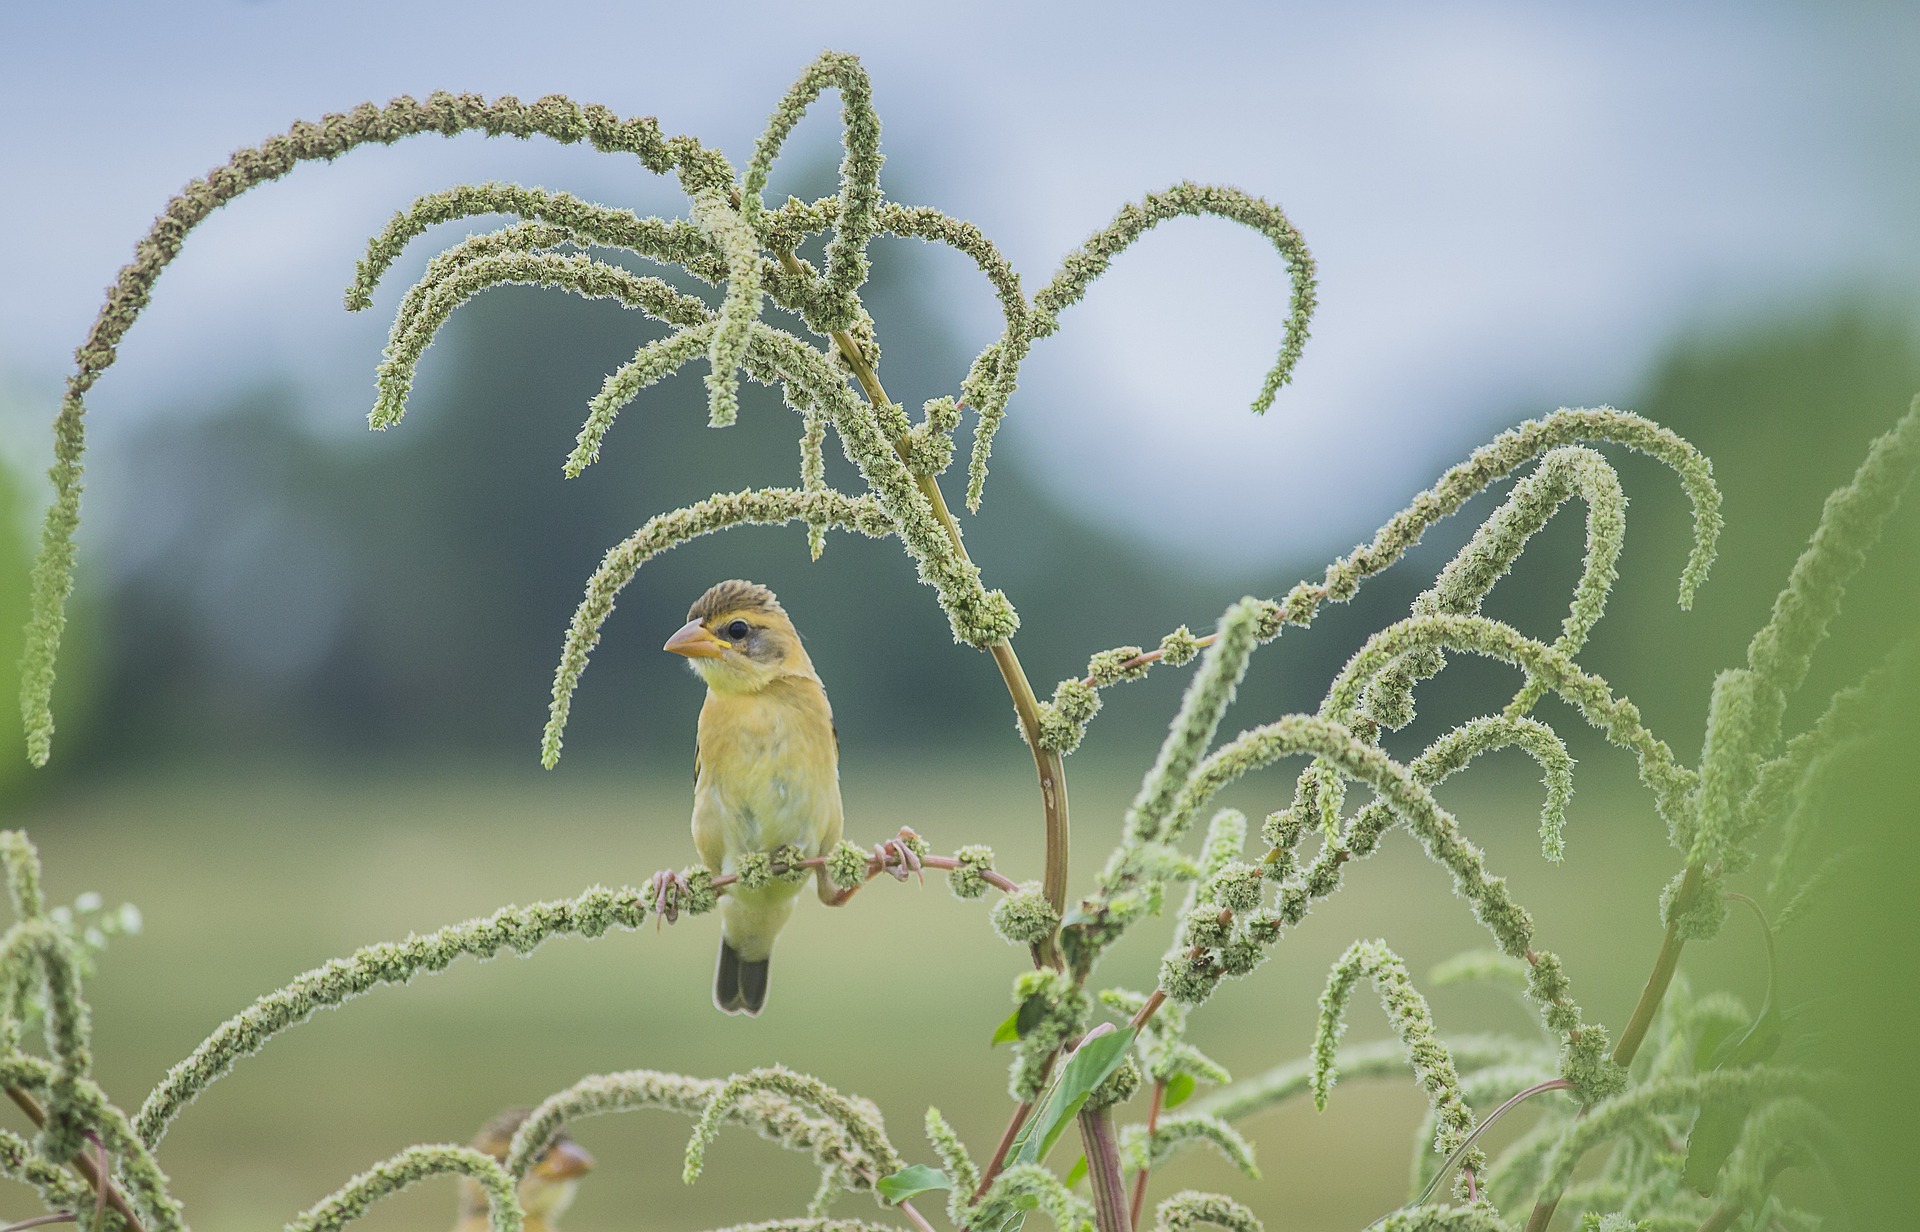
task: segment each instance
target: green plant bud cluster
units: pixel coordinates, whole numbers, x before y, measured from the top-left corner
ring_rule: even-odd
[[[866,882],[869,865],[869,853],[849,842],[841,841],[828,856],[826,867],[830,881],[840,889],[851,889]]]
[[[1224,944],[1231,932],[1233,922],[1231,913],[1222,908],[1209,904],[1201,904],[1183,916],[1181,939],[1185,945],[1212,948]]]
[[[691,866],[680,871],[679,878],[685,888],[676,892],[676,906],[679,912],[691,916],[703,915],[717,907],[718,893],[713,886],[714,874],[703,866]]]
[[[1191,957],[1186,949],[1175,949],[1163,958],[1159,971],[1158,986],[1172,1002],[1185,1006],[1198,1005],[1209,997],[1223,976],[1221,971],[1207,956]]]
[[[738,854],[735,863],[735,871],[743,888],[750,890],[764,889],[775,882],[772,853],[761,851],[748,851]]]
[[[1011,945],[1035,945],[1053,935],[1060,923],[1060,917],[1034,881],[1022,885],[1020,891],[1004,896],[992,910],[991,919],[996,932]]]
[[[1562,1050],[1560,1075],[1572,1084],[1575,1093],[1585,1105],[1597,1103],[1621,1092],[1629,1083],[1626,1069],[1611,1059],[1611,1036],[1603,1025],[1588,1024],[1581,1027],[1576,1036],[1570,1036]]]
[[[1086,726],[1100,709],[1101,699],[1097,689],[1077,678],[1067,678],[1058,684],[1051,702],[1042,704],[1040,710],[1040,747],[1068,754],[1076,749],[1084,736]]]
[[[1263,1225],[1250,1209],[1230,1197],[1191,1190],[1184,1190],[1158,1204],[1155,1209],[1156,1232],[1190,1232],[1193,1228],[1205,1225],[1226,1229],[1230,1232],[1263,1232]]]
[[[1198,656],[1201,648],[1196,637],[1185,625],[1181,625],[1163,637],[1159,647],[1163,662],[1171,666],[1182,666]]]
[[[1708,876],[1701,879],[1697,892],[1682,910],[1680,891],[1687,875],[1682,872],[1674,876],[1662,891],[1660,909],[1662,923],[1677,928],[1679,936],[1687,940],[1711,940],[1719,934],[1728,913],[1728,903],[1724,886],[1718,877]]]
[[[1009,1090],[1014,1099],[1025,1102],[1036,1098],[1045,1086],[1054,1054],[1085,1032],[1091,1003],[1085,991],[1063,974],[1047,967],[1017,975],[1013,988],[1013,1001],[1017,1009],[1018,1036],[1015,1042],[1015,1057],[1010,1069]]]
[[[982,873],[992,869],[994,858],[993,848],[983,845],[970,845],[959,848],[954,855],[960,866],[949,875],[949,887],[955,896],[962,899],[975,899],[981,897],[989,886]]]
[[[1235,861],[1216,871],[1205,885],[1204,901],[1216,903],[1237,914],[1249,912],[1259,905],[1264,879],[1263,869],[1256,865]]]
[[[1090,1093],[1084,1106],[1086,1110],[1095,1111],[1124,1103],[1138,1093],[1143,1080],[1141,1068],[1135,1059],[1130,1055]]]

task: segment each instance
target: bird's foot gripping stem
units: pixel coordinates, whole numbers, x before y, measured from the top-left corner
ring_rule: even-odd
[[[677,922],[683,903],[691,896],[692,890],[687,878],[680,872],[670,869],[664,869],[655,873],[650,882],[653,908],[657,929],[663,922],[669,924]]]
[[[924,869],[921,857],[928,844],[911,828],[902,826],[896,837],[876,844],[870,867],[874,875],[885,871],[904,883],[910,872],[919,876],[924,885]]]

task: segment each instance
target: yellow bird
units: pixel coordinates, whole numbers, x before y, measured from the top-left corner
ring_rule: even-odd
[[[688,621],[666,642],[664,650],[685,656],[709,687],[698,721],[692,833],[703,864],[716,875],[736,872],[739,856],[792,845],[810,857],[828,854],[842,838],[843,812],[837,769],[837,738],[826,693],[793,625],[771,590],[751,582],[730,579],[712,586],[690,609]],[[758,1014],[766,999],[770,955],[776,935],[791,915],[799,886],[777,881],[757,890],[733,884],[720,901],[721,941],[714,990],[715,1003],[723,1012]],[[819,897],[832,905],[836,890],[823,867],[816,876]]]
[[[591,1170],[595,1161],[563,1131],[557,1135],[518,1187],[518,1194],[525,1216],[524,1232],[557,1232],[554,1222],[572,1202],[578,1178]],[[520,1107],[501,1114],[485,1125],[470,1145],[504,1164],[514,1136],[532,1110]],[[461,1178],[459,1214],[453,1232],[488,1232],[489,1208],[484,1189],[474,1179]]]

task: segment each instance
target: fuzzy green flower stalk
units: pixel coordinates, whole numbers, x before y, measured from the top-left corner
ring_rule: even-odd
[[[728,1083],[722,1079],[702,1079],[646,1069],[586,1077],[543,1101],[529,1114],[515,1135],[504,1167],[516,1181],[523,1179],[563,1126],[584,1117],[659,1108],[699,1118]],[[724,1113],[731,1122],[753,1127],[769,1140],[814,1157],[823,1164],[840,1164],[841,1154],[853,1143],[833,1122],[812,1114],[791,1100],[770,1091],[756,1091],[730,1105]]]
[[[864,1107],[814,1077],[773,1065],[729,1078],[711,1097],[694,1128],[684,1155],[683,1180],[693,1183],[703,1170],[705,1151],[739,1103],[758,1093],[770,1093],[789,1103],[810,1108],[844,1132],[850,1142],[864,1158],[864,1166],[871,1169],[866,1181],[897,1171],[903,1164],[870,1105]]]
[[[1681,581],[1680,602],[1686,608],[1706,577],[1717,550],[1721,499],[1706,458],[1678,435],[1635,414],[1606,407],[1561,410],[1510,429],[1443,474],[1442,478],[1382,526],[1370,541],[1329,565],[1319,583],[1300,582],[1274,604],[1274,620],[1298,626],[1309,625],[1323,603],[1350,601],[1364,581],[1392,566],[1421,541],[1428,528],[1456,512],[1471,498],[1544,453],[1569,445],[1609,443],[1629,448],[1662,462],[1675,471],[1692,505],[1694,541]],[[1155,661],[1183,662],[1164,648],[1122,657],[1115,679],[1136,679]],[[1183,646],[1182,630],[1176,630],[1168,642]],[[1094,679],[1091,672],[1086,683],[1105,685],[1113,681]],[[1202,646],[1212,643],[1211,635],[1197,641]],[[1110,651],[1094,657],[1103,663]]]
[[[711,167],[705,149],[689,138],[664,139],[654,119],[623,120],[605,108],[550,95],[529,105],[507,95],[490,102],[474,94],[433,93],[422,103],[404,95],[385,105],[363,104],[345,114],[329,114],[317,123],[298,122],[286,133],[236,153],[227,163],[191,183],[169,202],[111,288],[86,340],[81,344],[55,426],[54,501],[47,512],[33,584],[33,612],[28,625],[22,675],[22,703],[30,762],[42,766],[49,756],[53,729],[50,701],[66,603],[72,588],[74,536],[79,521],[86,395],[114,361],[119,343],[148,302],[156,279],[178,255],[188,234],[216,210],[255,186],[281,178],[302,162],[331,160],[365,144],[388,144],[422,132],[453,136],[470,130],[525,138],[540,134],[565,143],[587,142],[601,151],[634,155],[650,170],[662,174],[678,169],[694,178]]]
[[[72,1118],[80,1133],[96,1136],[114,1162],[115,1172],[138,1216],[152,1232],[186,1232],[179,1206],[168,1191],[168,1180],[127,1117],[89,1077],[65,1078],[53,1065],[28,1055],[0,1056],[0,1087],[44,1098],[58,1096],[69,1103]],[[115,1186],[107,1184],[108,1201],[118,1210],[124,1209]],[[129,1220],[129,1226],[137,1230],[141,1226],[137,1220]]]
[[[823,335],[854,328],[860,313],[857,294],[869,271],[866,249],[878,229],[877,213],[880,202],[879,173],[883,159],[879,153],[880,124],[872,103],[870,80],[856,56],[829,51],[816,59],[782,99],[754,151],[741,192],[741,214],[747,226],[758,228],[765,209],[761,197],[774,161],[786,139],[812,102],[828,87],[837,88],[842,98],[843,141],[846,153],[840,169],[841,189],[833,237],[828,246],[823,290],[807,324]]]
[[[470,1147],[443,1144],[411,1146],[360,1174],[287,1225],[287,1232],[334,1232],[366,1214],[373,1203],[397,1193],[426,1178],[450,1174],[466,1176],[480,1183],[488,1202],[490,1232],[520,1232],[524,1221],[513,1178],[491,1157]]]
[[[1626,500],[1617,474],[1604,456],[1589,448],[1568,446],[1546,453],[1535,470],[1515,485],[1507,500],[1480,528],[1413,605],[1413,614],[1477,614],[1490,589],[1508,572],[1530,540],[1567,501],[1577,494],[1587,502],[1586,556],[1562,634],[1553,647],[1570,657],[1577,653],[1604,612],[1624,541]],[[1366,710],[1386,728],[1404,727],[1413,717],[1412,689],[1415,680],[1433,676],[1444,666],[1444,656],[1438,650],[1410,657],[1382,673],[1369,688]],[[1530,680],[1507,712],[1516,717],[1526,712],[1544,691],[1544,686]]]
[[[1184,1190],[1163,1201],[1155,1208],[1156,1232],[1189,1232],[1196,1227],[1207,1225],[1226,1229],[1230,1232],[1264,1232],[1262,1223],[1247,1207],[1227,1196]]]
[[[1920,466],[1920,401],[1919,397],[1894,428],[1874,441],[1851,482],[1829,495],[1818,526],[1775,603],[1771,618],[1749,643],[1746,668],[1729,671],[1716,680],[1701,768],[1702,782],[1695,830],[1686,836],[1689,866],[1714,866],[1725,860],[1736,835],[1746,829],[1737,816],[1756,781],[1760,759],[1773,753],[1787,700],[1805,680],[1814,652],[1827,635],[1847,586],[1860,569]]]
[[[615,248],[688,270],[711,285],[725,278],[725,264],[698,226],[688,221],[643,218],[631,211],[584,201],[567,193],[504,183],[482,183],[424,195],[396,214],[383,231],[371,240],[344,298],[350,312],[372,307],[372,293],[408,244],[434,226],[479,215],[502,214],[545,224],[571,244]]]
[[[648,912],[642,895],[631,887],[615,890],[595,886],[576,898],[503,908],[492,915],[398,942],[372,945],[310,971],[226,1021],[187,1058],[174,1066],[147,1098],[135,1120],[140,1142],[156,1146],[178,1114],[213,1082],[226,1075],[240,1059],[259,1051],[274,1037],[324,1009],[332,1009],[377,987],[407,983],[418,974],[440,972],[462,955],[490,959],[505,949],[524,956],[551,938],[566,935],[597,937],[611,928],[638,929]]]
[[[773,525],[805,520],[878,538],[892,533],[893,523],[872,497],[850,497],[832,490],[811,493],[787,489],[765,489],[712,497],[685,508],[655,516],[626,540],[609,551],[588,584],[586,596],[573,617],[553,687],[550,714],[542,745],[542,764],[550,768],[557,764],[573,694],[617,596],[649,558],[700,536],[740,525]]]
[[[1439,1035],[1426,999],[1415,989],[1403,961],[1380,940],[1355,942],[1335,964],[1320,1002],[1321,1010],[1313,1048],[1314,1068],[1312,1085],[1315,1109],[1324,1111],[1336,1073],[1336,1049],[1345,1029],[1345,1011],[1354,985],[1362,976],[1371,980],[1420,1085],[1424,1088],[1437,1123],[1432,1149],[1444,1156],[1463,1144],[1477,1125],[1466,1100],[1451,1055]],[[1471,1152],[1461,1165],[1468,1173],[1484,1170],[1486,1159],[1478,1150]]]
[[[1016,326],[1010,321],[1008,331],[977,358],[962,388],[964,399],[980,414],[969,468],[968,509],[979,509],[992,443],[1017,382],[1017,369],[1034,342],[1058,329],[1058,313],[1082,299],[1091,283],[1108,269],[1111,261],[1153,227],[1176,217],[1209,215],[1240,223],[1267,237],[1286,263],[1292,287],[1290,312],[1280,353],[1252,406],[1256,414],[1265,412],[1291,375],[1303,349],[1315,303],[1314,263],[1303,239],[1279,207],[1231,187],[1183,182],[1122,208],[1115,219],[1063,260],[1060,270],[1034,297],[1030,316]]]

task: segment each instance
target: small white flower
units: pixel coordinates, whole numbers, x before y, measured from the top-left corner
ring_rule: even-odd
[[[73,909],[76,913],[85,914],[97,911],[101,908],[103,901],[102,897],[99,893],[92,891],[82,892],[74,901]]]
[[[130,935],[136,935],[140,933],[143,925],[143,916],[135,904],[128,902],[121,905],[118,914],[120,927],[123,932]]]

